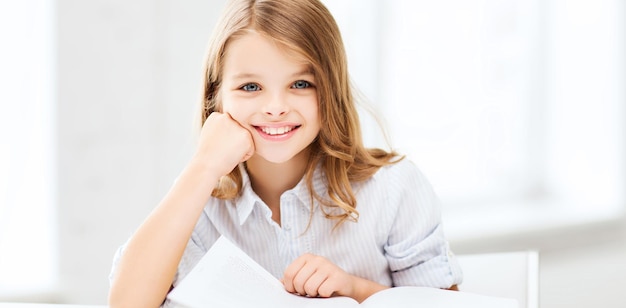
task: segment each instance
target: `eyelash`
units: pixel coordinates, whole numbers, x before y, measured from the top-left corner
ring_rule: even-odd
[[[305,89],[313,87],[313,85],[311,82],[304,80],[297,80],[292,84],[290,88],[295,89]],[[240,89],[244,91],[249,92],[259,91],[261,87],[258,84],[254,83],[247,83],[240,87]],[[296,87],[296,84],[300,84],[298,83],[303,83],[302,87]],[[256,89],[249,89],[250,85],[256,87]]]

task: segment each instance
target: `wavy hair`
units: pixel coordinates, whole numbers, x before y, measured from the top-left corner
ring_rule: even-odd
[[[225,51],[230,40],[244,34],[250,30],[254,30],[274,40],[280,45],[303,56],[310,64],[315,78],[322,126],[318,136],[311,145],[311,154],[305,177],[311,196],[322,204],[322,210],[327,218],[336,219],[341,223],[347,220],[357,221],[359,215],[356,209],[356,198],[351,183],[367,180],[381,167],[396,162],[397,154],[380,149],[368,149],[363,145],[359,118],[348,74],[346,55],[338,26],[328,9],[318,0],[233,0],[228,3],[211,37],[204,65],[204,88],[202,100],[201,123],[205,121],[212,112],[218,110],[220,101],[219,95]],[[242,191],[242,177],[239,168],[235,168],[231,173],[221,178],[212,195],[222,199],[231,199],[237,197]],[[321,196],[312,189],[313,174],[318,164],[323,169],[328,189],[328,196]]]

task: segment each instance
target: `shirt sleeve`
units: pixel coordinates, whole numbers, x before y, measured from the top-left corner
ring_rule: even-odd
[[[462,281],[462,271],[455,257],[451,251],[443,232],[440,202],[436,196],[431,185],[413,163],[406,159],[393,166],[389,176],[389,198],[392,204],[397,204],[395,220],[390,232],[385,248],[385,252],[392,274],[393,286],[424,286],[440,288],[448,288]]]
[[[116,251],[113,257],[113,260],[111,269],[109,275],[109,284],[112,285],[112,281],[113,281],[115,271],[119,263],[119,261],[122,255],[124,248],[126,245],[125,243],[124,245],[119,247]]]

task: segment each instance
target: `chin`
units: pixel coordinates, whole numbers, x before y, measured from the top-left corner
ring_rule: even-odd
[[[294,157],[293,155],[289,156],[284,155],[267,155],[259,154],[258,156],[263,159],[271,163],[278,164],[280,164],[285,163],[289,161]]]
[[[289,150],[290,149],[271,148],[273,149],[268,149],[257,151],[256,154],[258,157],[268,162],[276,164],[280,164],[284,163],[291,162],[295,159],[300,160],[304,158],[302,154],[306,154],[302,151],[294,151],[293,149]]]

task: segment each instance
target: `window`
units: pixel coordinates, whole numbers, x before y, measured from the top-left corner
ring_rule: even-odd
[[[625,31],[623,3],[616,0],[594,1],[475,1],[453,0],[438,1],[402,0],[385,1],[358,1],[359,11],[344,1],[325,1],[336,16],[346,42],[352,75],[358,87],[370,91],[367,95],[384,118],[393,145],[414,160],[431,181],[443,202],[450,236],[454,239],[473,239],[483,236],[585,223],[616,218],[624,211],[626,121],[625,98]],[[370,144],[380,142],[379,137],[368,133]]]
[[[0,138],[2,145],[0,158],[0,298],[46,290],[53,284],[56,277],[56,265],[54,215],[55,196],[54,189],[54,163],[55,157],[54,134],[53,40],[52,1],[42,0],[6,1],[0,3],[0,36],[3,40],[3,47],[0,51],[0,83],[2,87],[0,94]]]

